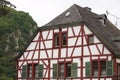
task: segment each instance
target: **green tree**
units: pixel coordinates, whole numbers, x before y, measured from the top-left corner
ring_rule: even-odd
[[[17,7],[8,1],[6,0],[0,0],[0,16],[7,14],[8,10],[7,11],[6,7],[11,7],[15,8]]]
[[[10,12],[5,15],[0,17],[0,80],[15,80],[16,70],[16,68],[15,63],[16,63],[14,58],[16,57],[18,53],[24,49],[27,42],[28,42],[32,35],[31,33],[35,33],[33,32],[37,29],[37,25],[36,23],[29,14],[30,13],[26,13],[22,11],[17,11],[12,8],[7,7],[7,8],[9,11]]]

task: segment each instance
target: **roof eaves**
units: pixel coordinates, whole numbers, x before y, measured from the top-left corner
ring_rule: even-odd
[[[46,30],[53,29],[63,28],[75,26],[80,25],[86,23],[86,21],[78,21],[80,22],[75,22],[62,24],[55,25],[47,26],[43,26],[38,29],[42,30]]]

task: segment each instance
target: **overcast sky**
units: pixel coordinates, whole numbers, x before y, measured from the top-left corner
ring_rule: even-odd
[[[106,10],[117,17],[120,17],[120,0],[7,0],[9,1],[17,7],[16,10],[21,11],[23,11],[29,13],[32,17],[37,23],[39,27],[49,22],[63,12],[67,9],[74,4],[76,4],[82,7],[89,7],[93,10],[92,11],[98,14],[106,14]],[[110,19],[113,23],[114,24],[115,24],[117,20],[118,24],[117,22],[119,30],[120,28],[120,20],[118,19],[117,19],[109,14],[108,16],[107,14],[109,21]]]

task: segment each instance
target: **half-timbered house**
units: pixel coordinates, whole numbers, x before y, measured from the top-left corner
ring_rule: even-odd
[[[75,4],[69,8],[57,17],[47,24],[39,28],[34,34],[32,38],[27,46],[22,53],[21,52],[17,58],[17,66],[16,64],[17,70],[17,76],[16,80],[120,80],[120,32],[107,18],[105,14],[99,15],[95,13],[92,12],[90,8],[86,7],[81,7]]]

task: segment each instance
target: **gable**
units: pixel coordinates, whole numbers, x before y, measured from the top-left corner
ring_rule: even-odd
[[[82,39],[82,37],[84,41],[83,42],[84,47],[85,45],[83,52],[84,50],[84,55],[89,56],[87,55],[91,55],[92,52],[92,55],[106,54],[110,53],[109,54],[111,53],[99,39],[85,24],[84,27],[83,35],[81,31],[82,30],[82,26],[80,25],[78,26],[76,26],[64,28],[60,29],[64,32],[64,31],[68,32],[68,38],[67,36],[68,41],[68,57],[72,56],[71,55],[75,57],[76,56],[78,56],[82,54],[81,51]],[[47,31],[39,31],[36,35],[31,41],[26,49],[23,53],[23,55],[21,55],[20,59],[26,58],[27,59],[38,59],[38,56],[37,56],[40,52],[40,59],[49,57],[50,58],[54,57],[58,57],[59,52],[58,49],[60,48],[54,48],[53,45],[53,34],[55,33],[59,33],[59,30],[57,29],[52,29]],[[94,43],[93,45],[89,45],[89,47],[86,45],[88,45],[87,38],[89,35],[93,35],[94,37]],[[60,55],[66,57],[66,49],[67,51],[66,47],[65,49],[61,49],[62,54]],[[75,48],[73,46],[79,46]],[[23,56],[24,54],[24,58]],[[91,50],[91,53],[90,52]],[[81,54],[78,54],[79,53]]]
[[[96,40],[102,42],[106,47],[109,51],[115,55],[119,55],[119,56],[116,57],[119,57],[120,56],[120,45],[119,47],[120,43],[120,40],[118,39],[114,41],[110,38],[116,38],[116,36],[120,36],[120,32],[105,16],[103,19],[105,20],[105,25],[103,25],[99,19],[99,16],[102,20],[102,18],[101,16],[90,11],[91,10],[87,8],[83,8],[75,4],[72,6],[57,17],[51,21],[47,24],[41,27],[37,30],[33,36],[33,37],[29,43],[26,48],[27,50],[32,49],[38,49],[39,45],[38,43],[34,43],[39,38],[38,35],[41,35],[37,33],[42,32],[43,36],[40,37],[43,37],[39,40],[42,41],[44,39],[48,39],[46,38],[52,39],[53,37],[52,38],[53,34],[53,31],[50,30],[56,29],[56,30],[60,28],[66,28],[76,26],[80,26],[78,25],[85,24],[87,26],[85,30],[90,33],[92,33],[96,35]],[[46,42],[41,42],[41,48],[49,48],[51,47],[50,45],[44,46],[47,44],[52,44],[52,42],[50,41],[44,41]],[[72,29],[68,29],[72,31],[73,31],[72,35],[77,35],[79,31],[79,30],[78,28],[75,32],[75,30],[71,28]],[[29,45],[35,46],[33,47],[29,47]],[[37,46],[34,45],[38,44],[37,45]],[[25,51],[24,49],[23,53]],[[34,39],[35,41],[33,41]]]
[[[73,26],[83,24],[87,25],[87,26],[100,40],[101,41],[102,41],[105,46],[106,44],[106,46],[110,51],[116,55],[116,54],[119,55],[120,55],[120,48],[119,43],[120,45],[120,39],[116,42],[117,41],[112,41],[111,38],[112,37],[120,36],[120,32],[118,28],[111,23],[107,18],[106,15],[99,15],[95,13],[93,13],[90,9],[86,7],[84,8],[79,6],[75,4],[72,6],[60,15],[57,17],[47,24],[40,28],[43,29],[43,28],[46,29],[61,27],[62,28],[68,26]],[[73,14],[73,17],[75,16],[74,15],[78,15],[76,16],[78,17],[73,19],[76,19],[73,21],[72,19],[68,19],[71,21],[67,21],[65,17],[64,19],[63,16],[60,16],[63,15],[67,12],[66,11],[68,12],[69,10],[72,11],[73,11],[75,12],[70,14]],[[60,21],[64,21],[66,23],[60,23]],[[101,20],[103,21],[105,22],[101,22]],[[72,18],[71,15],[70,18]],[[77,10],[75,11],[73,10]]]

